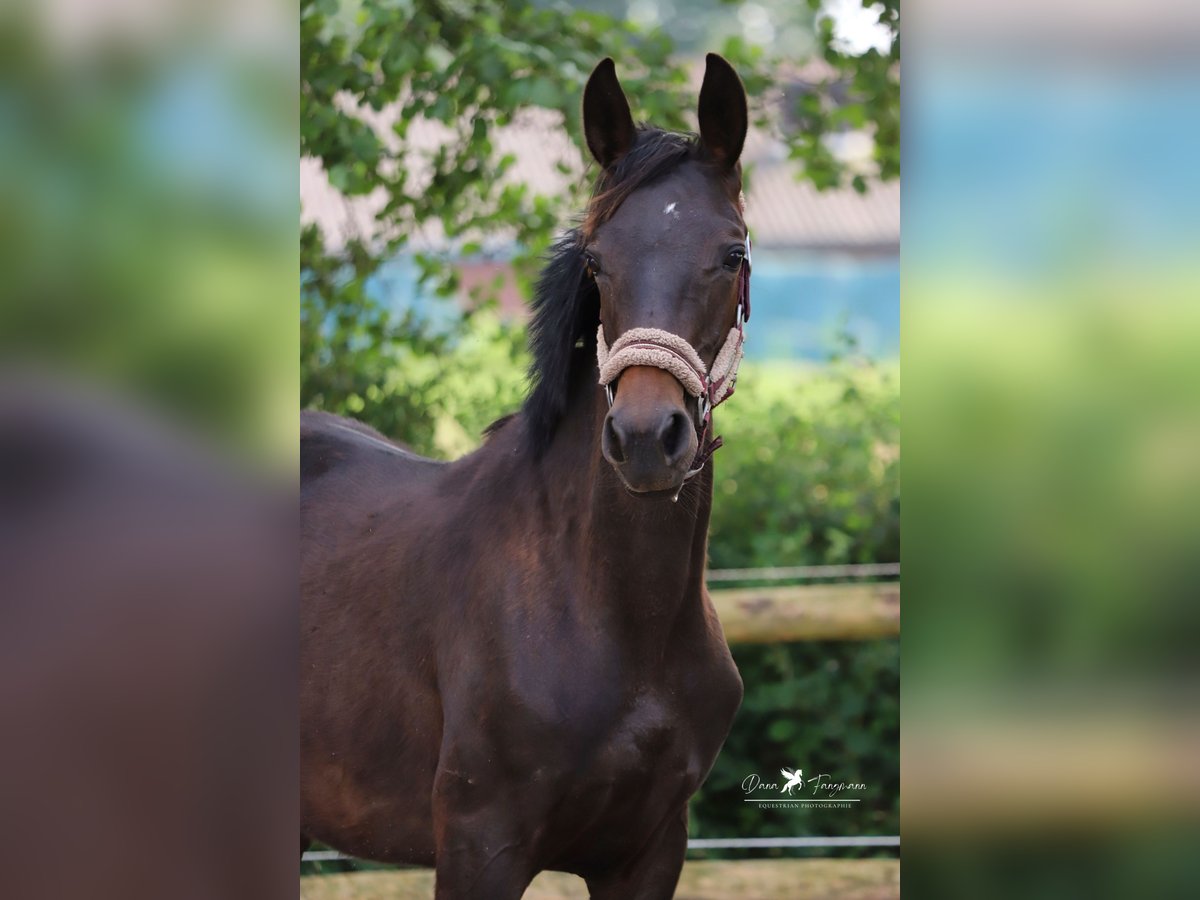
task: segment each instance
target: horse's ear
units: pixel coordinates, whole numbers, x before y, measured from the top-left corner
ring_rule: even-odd
[[[615,65],[611,58],[605,58],[595,68],[589,78],[583,94],[583,120],[585,136],[590,152],[603,168],[608,169],[629,151],[635,138],[635,126],[626,97],[616,76]]]
[[[706,70],[700,93],[698,115],[702,146],[709,156],[720,165],[731,168],[737,163],[742,150],[748,127],[747,103],[745,90],[737,73],[723,57],[710,52],[706,58]]]

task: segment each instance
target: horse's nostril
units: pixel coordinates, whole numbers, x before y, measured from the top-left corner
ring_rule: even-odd
[[[684,413],[677,411],[669,415],[660,432],[659,437],[667,463],[673,466],[687,449],[687,431],[689,423],[687,417]]]
[[[605,418],[602,442],[605,454],[613,463],[621,463],[625,462],[620,432],[615,425],[611,414]]]

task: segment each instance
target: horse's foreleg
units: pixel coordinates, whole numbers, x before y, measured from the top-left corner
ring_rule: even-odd
[[[459,770],[443,767],[436,775],[433,806],[436,853],[436,900],[518,900],[535,874],[528,835],[520,823],[529,819],[518,814],[521,798],[503,789],[495,790],[478,778],[469,778]]]
[[[436,900],[519,900],[534,875],[529,861],[527,844],[513,839],[510,829],[500,822],[490,823],[472,815],[469,821],[447,821],[438,850],[436,869]]]
[[[587,879],[591,900],[670,900],[674,895],[686,853],[687,843],[687,810],[685,806],[678,815],[666,820],[644,851],[629,865],[614,874],[599,878]]]

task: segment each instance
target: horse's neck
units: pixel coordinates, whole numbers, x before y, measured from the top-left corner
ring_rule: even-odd
[[[667,498],[643,499],[630,495],[602,454],[600,437],[607,406],[600,388],[581,390],[539,467],[548,514],[559,541],[584,567],[585,591],[625,619],[642,627],[651,621],[667,625],[690,604],[699,610],[699,598],[703,585],[708,526],[712,500],[711,466],[686,485],[676,503]]]

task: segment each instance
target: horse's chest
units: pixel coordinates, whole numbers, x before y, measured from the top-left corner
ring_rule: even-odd
[[[696,744],[701,742],[696,723],[686,707],[659,693],[650,693],[638,697],[629,710],[615,722],[598,749],[593,769],[600,778],[617,779],[643,776],[655,770],[671,770],[678,772],[697,749]]]
[[[642,693],[596,744],[587,765],[563,774],[561,798],[549,828],[551,857],[571,870],[585,871],[594,860],[620,858],[633,853],[664,820],[682,807],[699,786],[719,749],[725,730],[712,728],[667,692]]]
[[[628,688],[609,716],[590,717],[574,716],[574,727],[582,728],[591,741],[585,764],[577,769],[574,775],[588,788],[634,789],[683,793],[684,799],[694,791],[719,752],[740,699],[740,682],[731,664],[718,656],[709,662],[696,655],[687,665],[658,671],[656,678],[637,688]]]

